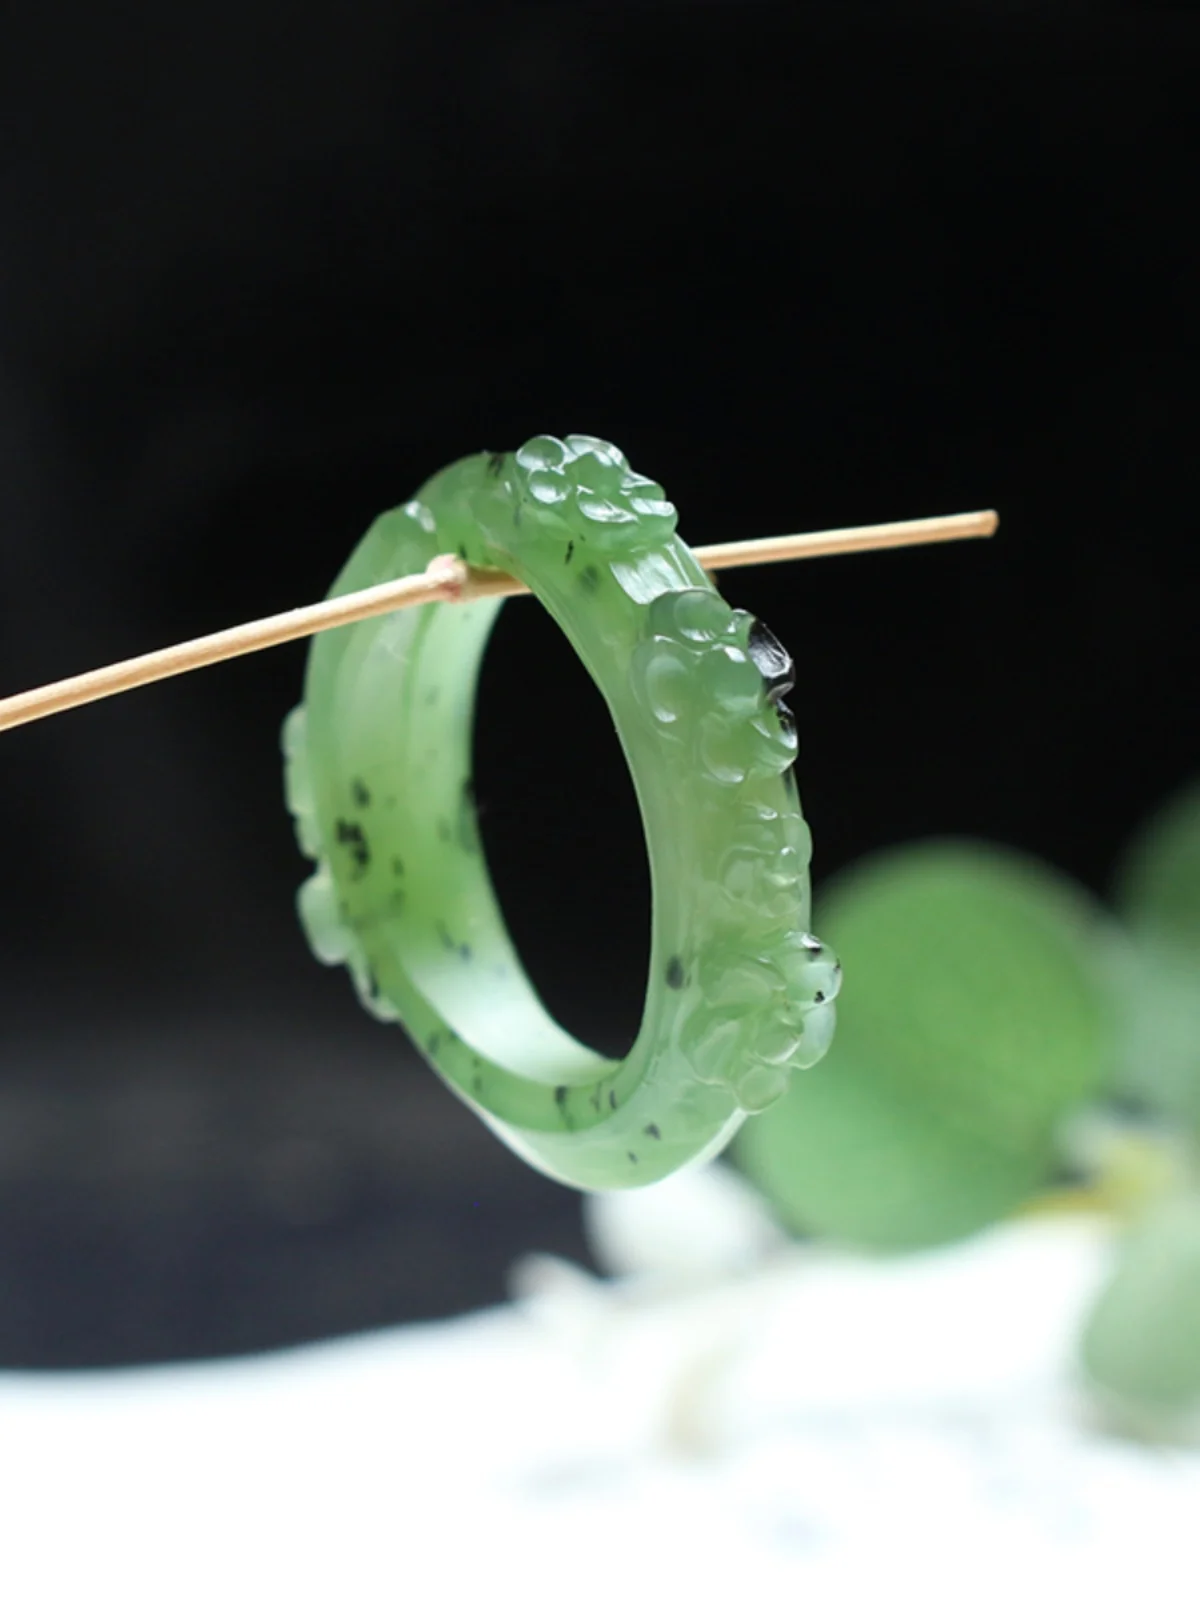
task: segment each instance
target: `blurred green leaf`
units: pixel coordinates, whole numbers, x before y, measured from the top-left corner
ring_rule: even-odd
[[[1119,1419],[1152,1427],[1200,1404],[1200,1196],[1193,1191],[1162,1201],[1127,1238],[1115,1272],[1098,1299],[1083,1333],[1082,1354],[1085,1371]]]
[[[1135,836],[1117,870],[1115,896],[1117,908],[1134,935],[1190,951],[1200,963],[1200,782],[1175,795]]]
[[[1102,975],[1113,931],[1102,910],[1065,878],[1016,852],[969,842],[933,841],[873,857],[831,884],[819,902],[816,925],[837,951],[846,969],[831,1052],[813,1071],[796,1077],[782,1102],[746,1123],[735,1150],[738,1158],[790,1226],[858,1246],[883,1249],[918,1248],[959,1238],[1008,1213],[1049,1177],[1059,1118],[1095,1092],[1112,1061],[1113,1009]]]
[[[1123,1005],[1122,1042],[1115,1086],[1162,1115],[1200,1132],[1200,785],[1193,785],[1162,808],[1134,838],[1117,871],[1115,899],[1131,936],[1118,989]]]
[[[1200,1133],[1200,959],[1193,952],[1171,945],[1140,941],[1132,944],[1124,960],[1121,982],[1117,992],[1122,1003],[1121,1043],[1113,1087],[1171,1122]]]

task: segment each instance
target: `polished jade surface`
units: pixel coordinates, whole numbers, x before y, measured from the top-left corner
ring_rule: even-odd
[[[561,1181],[588,1190],[644,1185],[723,1148],[744,1119],[782,1096],[793,1069],[814,1064],[830,1045],[840,968],[810,931],[809,840],[793,773],[797,733],[781,698],[792,686],[792,659],[762,623],[725,603],[676,531],[677,513],[658,484],[634,471],[616,447],[588,436],[536,437],[513,454],[479,453],[438,472],[408,503],[376,519],[333,587],[336,595],[423,570],[441,552],[511,573],[527,584],[565,633],[608,703],[640,803],[650,865],[654,917],[644,1013],[636,1041],[624,1061],[602,1057],[566,1033],[546,1012],[511,943],[482,852],[472,793],[471,748],[477,674],[501,600],[423,605],[319,635],[311,646],[303,701],[284,723],[287,793],[301,848],[316,867],[298,895],[301,919],[318,959],[347,964],[363,1002],[379,1019],[400,1021],[446,1083],[530,1164]],[[545,760],[554,763],[556,726],[546,719]],[[533,684],[526,714],[543,715]]]

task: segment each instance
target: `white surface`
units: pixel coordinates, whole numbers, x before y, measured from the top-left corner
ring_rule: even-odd
[[[505,1595],[583,1600],[593,1595],[944,1599],[1200,1596],[1200,1455],[1147,1450],[1089,1430],[1071,1376],[1076,1321],[1102,1267],[1106,1242],[1091,1226],[1040,1221],[1000,1230],[965,1247],[887,1266],[784,1251],[736,1279],[721,1227],[707,1280],[693,1251],[685,1283],[663,1275],[611,1289],[558,1262],[529,1262],[520,1275],[528,1300],[478,1316],[255,1361],[115,1376],[0,1378],[0,1594],[7,1600],[113,1595],[128,1599]],[[641,1266],[653,1268],[664,1198],[649,1200]],[[629,1209],[608,1236],[628,1239]]]

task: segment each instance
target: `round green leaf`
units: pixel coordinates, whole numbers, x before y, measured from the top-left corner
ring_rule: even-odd
[[[1170,1421],[1200,1404],[1200,1196],[1193,1192],[1172,1197],[1153,1210],[1127,1239],[1115,1272],[1096,1303],[1083,1333],[1082,1354],[1085,1372],[1118,1416],[1148,1424]]]
[[[1117,871],[1115,898],[1120,912],[1135,935],[1190,950],[1200,964],[1200,783],[1196,783],[1171,799],[1134,838]]]
[[[819,1067],[796,1078],[782,1102],[746,1124],[736,1146],[739,1160],[793,1228],[880,1250],[914,1248],[957,1239],[1007,1213],[1047,1179],[1054,1159],[1054,1134],[1062,1114],[1093,1094],[1107,1070],[1112,1042],[1112,1014],[1101,971],[1111,929],[1098,907],[1060,875],[1015,852],[969,842],[934,841],[874,857],[831,884],[819,902],[816,927],[838,952],[845,970],[834,1043]]]
[[[1115,897],[1131,935],[1119,992],[1123,1007],[1123,1038],[1116,1086],[1166,1117],[1200,1132],[1200,785],[1194,785],[1166,805],[1135,838],[1118,869]]]
[[[1122,1007],[1121,1046],[1114,1087],[1172,1123],[1200,1132],[1200,955],[1179,946],[1133,940],[1125,957],[1120,985],[1115,990]]]

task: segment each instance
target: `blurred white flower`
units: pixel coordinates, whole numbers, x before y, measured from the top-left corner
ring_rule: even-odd
[[[733,1168],[722,1162],[712,1162],[683,1170],[654,1185],[639,1189],[590,1194],[584,1198],[584,1226],[588,1242],[601,1268],[615,1276],[646,1278],[685,1285],[744,1275],[788,1248],[788,1239],[761,1196]]]

